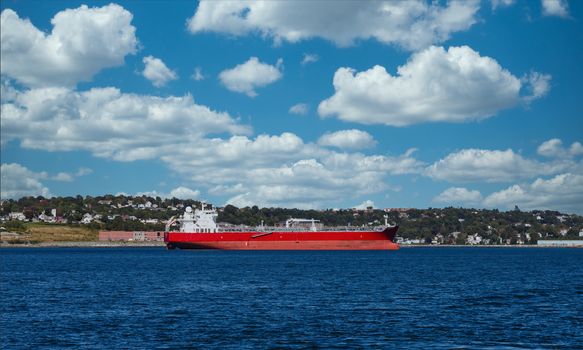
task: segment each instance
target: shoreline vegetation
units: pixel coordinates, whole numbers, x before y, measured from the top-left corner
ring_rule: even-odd
[[[0,242],[0,248],[76,248],[165,248],[164,242],[156,241],[86,241],[38,242],[32,243],[28,242],[22,243],[8,243],[5,241]],[[543,249],[560,248],[583,248],[583,244],[580,246],[556,246],[522,245],[468,245],[446,244],[437,245],[429,244],[410,244],[408,245],[400,245],[401,249],[416,248],[503,248],[539,248]]]
[[[288,218],[300,218],[313,219],[326,226],[373,227],[384,224],[385,220],[399,226],[396,242],[403,247],[434,246],[536,246],[539,240],[583,240],[583,216],[548,210],[521,211],[517,206],[514,210],[504,211],[492,209],[458,208],[451,207],[418,209],[414,208],[360,208],[309,210],[282,208],[260,208],[256,206],[239,208],[231,205],[216,208],[218,213],[217,221],[225,227],[236,225],[251,228],[262,225],[269,226],[282,226]],[[136,235],[135,241],[123,242],[99,241],[99,231],[161,232],[170,218],[182,214],[187,206],[200,208],[201,201],[143,196],[108,195],[95,197],[81,195],[74,197],[24,197],[17,200],[0,200],[0,246],[63,245],[83,244],[111,246],[137,246],[150,241],[140,239],[143,235]]]
[[[82,241],[40,242],[36,242],[32,243],[28,242],[20,243],[9,243],[3,240],[0,244],[0,248],[123,248],[138,248],[157,247],[164,248],[165,246],[164,242],[154,241],[135,242],[121,241]]]

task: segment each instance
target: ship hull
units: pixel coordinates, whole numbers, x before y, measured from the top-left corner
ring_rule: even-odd
[[[399,245],[393,242],[398,227],[390,227],[382,231],[344,231],[332,232],[328,231],[318,232],[257,232],[253,231],[245,232],[194,233],[178,232],[165,232],[165,241],[168,249],[208,249],[231,250],[395,250],[399,249]]]

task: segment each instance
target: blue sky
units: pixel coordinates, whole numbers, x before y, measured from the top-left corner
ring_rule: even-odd
[[[135,2],[7,1],[2,1],[2,106],[1,125],[2,199],[34,195],[52,196],[117,194],[146,194],[202,199],[218,204],[319,208],[344,208],[374,203],[374,207],[433,207],[456,206],[508,209],[551,209],[583,214],[583,123],[582,119],[583,5],[577,1],[505,1],[377,2]]]

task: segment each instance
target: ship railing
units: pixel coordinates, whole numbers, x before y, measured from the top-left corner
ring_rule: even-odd
[[[292,227],[270,226],[259,226],[257,227],[220,227],[218,232],[247,232],[251,231],[264,232],[314,232],[310,227]],[[381,231],[385,229],[385,226],[364,226],[366,227],[358,226],[337,226],[333,227],[327,227],[317,228],[316,232],[331,232],[354,231]]]

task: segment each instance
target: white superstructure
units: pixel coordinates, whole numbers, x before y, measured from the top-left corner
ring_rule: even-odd
[[[215,233],[219,231],[216,222],[216,218],[218,215],[214,208],[209,209],[205,209],[205,204],[202,203],[201,209],[196,209],[193,211],[192,207],[188,206],[182,216],[177,219],[171,218],[166,225],[166,231],[169,231],[171,225],[172,225],[176,222],[180,222],[180,232],[207,233]]]
[[[218,214],[215,208],[206,209],[205,203],[202,203],[201,208],[193,210],[190,206],[186,207],[184,213],[178,218],[173,217],[166,223],[166,232],[170,231],[171,226],[178,222],[180,226],[179,232],[198,233],[238,232],[250,230],[261,232],[311,231],[313,232],[320,231],[368,231],[372,228],[367,226],[357,227],[350,226],[330,227],[323,227],[318,220],[312,219],[305,219],[291,218],[285,221],[285,227],[277,226],[264,226],[262,221],[261,226],[250,228],[243,225],[220,229],[216,222]],[[388,227],[393,227],[387,224],[387,217],[385,214],[385,226],[378,226],[371,229],[375,231],[381,231]]]

